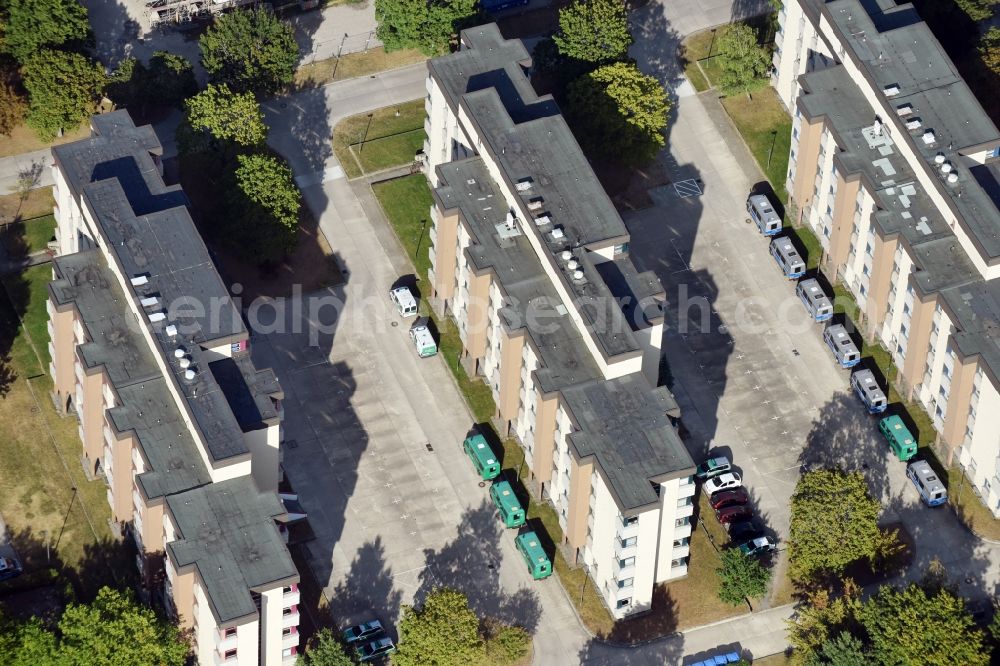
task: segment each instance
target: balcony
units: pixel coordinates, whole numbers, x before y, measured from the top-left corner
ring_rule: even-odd
[[[615,539],[615,557],[620,560],[635,556],[637,552],[637,541],[633,541],[629,544],[628,544],[620,539]]]
[[[621,566],[621,560],[615,560],[614,565],[614,576],[616,580],[622,580],[634,577],[636,570],[636,566],[633,564]]]
[[[430,96],[429,94],[425,100],[425,111],[428,116],[432,115],[431,114],[432,105]]]
[[[676,526],[673,535],[674,540],[678,540],[690,537],[692,532],[692,527],[690,523],[684,525]]]
[[[283,607],[296,606],[300,603],[300,593],[297,586],[292,586],[292,590],[283,593],[282,600]]]
[[[297,647],[299,643],[299,636],[297,630],[293,630],[293,632],[289,634],[282,636],[282,649],[288,649],[293,647]]]
[[[291,612],[287,614],[283,614],[282,623],[282,628],[297,627],[300,620],[300,615],[296,606],[291,606]]]
[[[217,643],[216,650],[221,660],[224,656],[225,652],[236,648],[238,644],[238,638],[236,633],[234,631],[228,638],[225,634],[223,629],[222,631],[217,631]]]
[[[624,520],[620,519],[617,522],[616,536],[620,539],[626,539],[638,536],[639,529],[638,520],[636,520],[630,524],[626,524]]]
[[[694,507],[693,503],[681,506],[679,502],[675,515],[678,518],[689,517],[693,515]]]
[[[689,556],[690,552],[690,547],[687,543],[686,545],[674,547],[671,552],[672,552],[673,559],[677,559]]]
[[[688,479],[681,482],[679,486],[679,497],[683,498],[686,497],[693,497],[696,491],[696,485],[689,476]]]

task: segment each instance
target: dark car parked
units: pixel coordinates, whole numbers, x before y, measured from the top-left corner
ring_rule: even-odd
[[[728,529],[729,536],[732,543],[738,543],[755,538],[761,535],[761,531],[751,518],[733,522],[729,524]]]
[[[731,490],[719,492],[714,495],[710,498],[710,504],[715,511],[729,506],[744,505],[749,503],[749,495],[744,487],[738,487]]]
[[[716,511],[716,516],[720,523],[727,524],[742,520],[748,519],[752,517],[752,510],[749,506],[743,505],[736,505],[723,508]]]

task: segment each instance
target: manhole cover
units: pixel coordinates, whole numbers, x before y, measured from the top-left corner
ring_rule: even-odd
[[[432,445],[428,442],[426,443],[425,444],[426,448],[429,452],[433,452],[434,450]]]
[[[30,408],[31,413],[37,413],[39,410],[37,406],[34,406]]]
[[[292,449],[297,448],[297,441],[293,439],[291,440],[286,440],[284,443],[287,447]]]
[[[478,485],[482,488],[483,487],[485,487],[486,483],[482,481],[480,481]]]
[[[391,321],[391,326],[394,327],[398,327],[398,322],[394,321],[392,323]]]

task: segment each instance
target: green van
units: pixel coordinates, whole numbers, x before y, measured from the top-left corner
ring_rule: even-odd
[[[892,451],[900,461],[908,461],[916,455],[918,446],[916,440],[898,415],[893,415],[880,420],[879,429],[888,442]]]
[[[534,580],[539,580],[546,578],[552,574],[552,567],[551,562],[543,549],[535,532],[531,531],[518,535],[515,539],[515,545],[522,555]]]
[[[491,480],[498,476],[501,470],[500,464],[485,438],[480,433],[468,438],[464,441],[464,450],[471,460],[477,472],[483,480]]]
[[[499,512],[504,525],[509,528],[515,528],[525,524],[525,513],[518,500],[509,482],[505,481],[497,481],[490,487],[490,495],[492,500]]]

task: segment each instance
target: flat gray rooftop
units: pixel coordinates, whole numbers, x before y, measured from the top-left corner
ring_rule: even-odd
[[[537,372],[540,390],[547,393],[600,375],[600,371],[584,347],[585,343],[579,330],[565,311],[560,312],[561,300],[524,235],[501,241],[495,226],[504,222],[506,214],[504,199],[491,179],[481,158],[474,157],[438,166],[442,185],[435,192],[445,208],[458,208],[471,229],[474,241],[466,251],[473,265],[479,270],[493,269],[509,300],[501,314],[508,328],[514,330],[525,328],[540,355],[541,368]]]
[[[162,377],[116,389],[122,405],[108,411],[109,418],[119,433],[134,430],[150,470],[136,477],[147,498],[153,499],[179,493],[211,482],[211,478],[194,441]]]
[[[93,249],[55,258],[53,262],[58,278],[49,283],[50,292],[55,302],[60,305],[74,303],[91,341],[80,346],[80,352],[88,368],[103,366],[115,388],[161,376],[151,352],[137,330],[134,318],[128,310],[124,295],[116,278],[107,267],[99,250]]]
[[[667,417],[667,413],[677,409],[676,403],[666,387],[652,389],[641,374],[637,373],[616,379],[591,381],[564,389],[562,393],[580,429],[568,436],[581,459],[594,455],[624,510],[635,509],[657,501],[658,495],[651,480],[685,476],[694,472],[692,459]]]
[[[57,304],[74,303],[91,340],[78,348],[89,368],[103,366],[122,404],[108,411],[109,417],[118,432],[133,431],[150,469],[136,478],[148,498],[155,498],[189,489],[210,482],[207,470],[146,343],[141,337],[115,277],[107,267],[99,250],[93,249],[55,258],[54,263],[59,278],[50,283],[50,290]]]
[[[686,470],[693,464],[666,415],[678,408],[666,388],[653,389],[639,372],[621,379],[605,381],[586,347],[578,328],[564,311],[560,313],[561,300],[524,235],[502,239],[495,228],[505,220],[507,209],[481,158],[475,157],[438,166],[441,185],[434,192],[446,209],[458,208],[471,230],[472,243],[465,252],[477,270],[493,269],[511,303],[500,312],[509,330],[525,328],[539,354],[540,366],[534,378],[543,394],[561,390],[583,431],[571,435],[581,457],[595,455],[624,508],[633,510],[657,499],[649,478]],[[636,297],[645,298],[661,293],[658,280],[651,282],[626,261],[601,264],[612,274]]]
[[[963,149],[1000,140],[1000,134],[927,26],[911,8],[864,3],[859,0],[832,0],[823,9],[844,37],[845,47],[854,53],[878,89],[896,86],[900,93],[887,98],[888,105],[897,113],[904,106],[909,105],[911,113],[900,120],[919,119],[921,125],[909,131],[914,147],[932,166],[940,182],[939,190],[948,198],[988,257],[1000,257],[1000,212],[995,201],[988,193],[1000,174],[995,167],[983,170],[975,177],[964,164],[960,154]],[[948,159],[960,180],[950,185],[934,166],[933,159],[940,154]],[[931,132],[935,140],[928,143],[924,139],[925,132]]]
[[[259,609],[250,592],[298,582],[298,574],[273,519],[284,514],[285,510],[276,494],[259,492],[249,476],[215,483],[168,497],[167,503],[177,529],[177,539],[166,546],[178,568],[195,565],[205,585],[209,602],[218,623],[226,623],[257,613]]]
[[[117,112],[93,118],[94,136],[52,149],[74,192],[83,197],[93,213],[104,240],[126,280],[142,276],[146,284],[127,286],[136,300],[155,299],[155,304],[145,308],[147,316],[164,313],[165,319],[147,322],[159,352],[173,372],[166,380],[174,382],[184,397],[213,461],[248,454],[241,424],[234,415],[229,398],[237,389],[224,393],[209,368],[202,347],[213,347],[246,339],[247,331],[186,208],[187,200],[180,188],[165,186],[153,157],[161,151],[151,127],[135,128],[126,112]],[[247,390],[264,419],[272,417],[266,398],[253,389],[258,386],[271,392],[277,383],[247,370],[241,376],[253,378]],[[189,381],[174,351],[182,347],[197,374]]]
[[[996,376],[1000,370],[1000,279],[988,282],[979,282],[946,290],[943,293],[949,309],[959,320],[955,323],[957,330],[951,338],[965,357],[980,354]]]
[[[266,427],[267,423],[278,416],[272,396],[280,398],[281,389],[273,370],[269,368],[258,370],[253,364],[249,356],[243,355],[209,362],[210,371],[221,388],[234,415],[244,431],[248,431]]]

